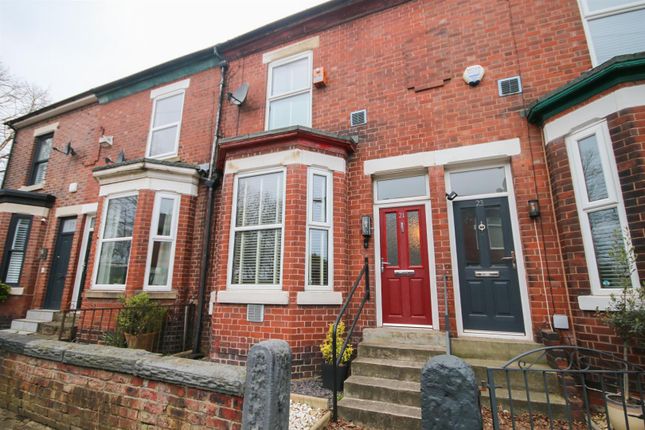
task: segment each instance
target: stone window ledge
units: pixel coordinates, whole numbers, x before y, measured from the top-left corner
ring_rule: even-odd
[[[142,290],[138,290],[134,292],[137,293],[146,292],[151,299],[166,300],[172,300],[176,299],[178,295],[176,290],[166,291],[156,291]]]
[[[9,290],[9,295],[12,295],[19,296],[24,294],[24,288],[22,287],[11,287],[10,292]]]
[[[342,305],[342,293],[338,292],[330,291],[305,291],[303,292],[298,292],[297,297],[297,305]]]
[[[285,305],[289,305],[289,296],[288,292],[279,290],[262,290],[249,288],[248,290],[228,290],[218,291],[216,299],[217,303],[242,304],[262,304]]]
[[[95,298],[101,299],[118,298],[126,293],[122,290],[117,291],[101,290],[89,290],[84,293],[86,298]]]
[[[578,303],[580,310],[593,311],[599,310],[600,311],[604,311],[608,310],[610,302],[610,296],[590,295],[585,296],[578,296]]]
[[[36,184],[25,186],[20,187],[19,190],[20,191],[26,191],[28,192],[33,191],[40,190],[44,188],[45,183],[44,181]]]

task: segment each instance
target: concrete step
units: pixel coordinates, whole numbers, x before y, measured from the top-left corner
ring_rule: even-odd
[[[352,375],[345,381],[344,390],[344,396],[350,398],[377,401],[407,406],[420,407],[420,385],[418,382],[402,381],[398,381],[390,379]]]
[[[465,359],[469,358],[501,360],[505,362],[525,352],[535,349],[543,347],[543,345],[538,343],[525,341],[505,340],[461,337],[451,339],[452,350],[452,354]],[[536,361],[542,364],[546,364],[546,358],[543,357]]]
[[[568,411],[567,403],[563,396],[559,394],[549,393],[547,399],[547,393],[531,391],[527,394],[526,390],[521,390],[513,389],[510,396],[507,388],[499,388],[495,391],[498,408],[500,405],[503,409],[510,410],[512,405],[514,414],[526,412],[530,409],[531,413],[539,413],[559,419],[567,419]],[[488,390],[481,390],[481,405],[490,408],[490,394]]]
[[[38,331],[38,326],[41,321],[37,320],[23,319],[16,319],[11,322],[11,329],[21,331],[29,332],[34,333]]]
[[[382,359],[378,358],[369,358],[359,357],[352,361],[351,368],[352,375],[363,376],[401,381],[420,382],[420,374],[425,361],[420,362]]]
[[[429,360],[433,356],[444,354],[446,353],[444,346],[426,345],[415,345],[392,343],[372,342],[364,341],[359,344],[358,349],[358,356],[361,357],[405,361],[422,362]]]
[[[523,390],[527,388],[539,391],[545,391],[545,377],[546,379],[546,387],[550,393],[560,393],[561,389],[559,385],[557,375],[553,372],[547,372],[552,369],[550,367],[542,364],[536,364],[530,368],[537,371],[508,370],[510,371],[496,370],[493,373],[493,381],[496,386],[501,387],[507,387],[510,381],[511,388]],[[465,358],[464,360],[470,365],[474,372],[478,381],[486,383],[488,379],[487,368],[495,369],[501,366],[506,362],[499,360]],[[547,371],[543,376],[542,370]]]
[[[60,331],[61,327],[61,322],[57,321],[53,321],[49,322],[41,322],[38,327],[38,333],[45,335],[58,335]],[[68,319],[65,323],[64,329],[67,335],[72,326],[72,321]]]
[[[413,345],[436,346],[445,348],[445,332],[429,329],[402,328],[386,327],[381,327],[377,328],[365,328],[363,331],[363,341],[370,343],[392,344],[390,343]]]
[[[24,331],[12,329],[2,329],[4,330],[0,330],[0,332],[2,332],[14,334],[28,335],[35,334],[34,332],[28,331]]]
[[[31,320],[35,320],[47,322],[56,321],[60,321],[62,315],[61,311],[56,310],[36,309],[28,310],[26,318]]]
[[[339,413],[343,418],[363,425],[372,429],[401,429],[412,430],[421,428],[421,411],[420,407],[416,407],[400,405],[380,401],[366,400],[344,397],[338,404]]]

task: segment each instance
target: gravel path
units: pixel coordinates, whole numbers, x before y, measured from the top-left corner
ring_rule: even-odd
[[[290,403],[289,430],[309,430],[324,415],[325,411],[321,409],[317,409],[303,403],[298,403],[291,401]]]
[[[291,380],[291,392],[293,393],[323,398],[332,399],[332,391],[322,387],[322,383],[320,379],[304,379],[300,380]]]

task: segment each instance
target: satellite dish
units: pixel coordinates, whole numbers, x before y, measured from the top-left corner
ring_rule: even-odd
[[[249,88],[249,83],[244,83],[233,92],[228,92],[227,96],[230,102],[238,106],[242,105],[245,101]]]

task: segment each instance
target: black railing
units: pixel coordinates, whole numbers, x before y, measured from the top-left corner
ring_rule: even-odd
[[[333,381],[333,393],[332,406],[333,420],[337,422],[337,401],[338,391],[337,370],[341,362],[348,344],[365,304],[370,298],[369,271],[368,257],[365,257],[363,266],[348,295],[339,313],[333,326],[332,341]],[[343,316],[346,312],[353,297],[363,277],[365,280],[365,287],[364,294],[357,312],[349,329],[346,334],[346,337],[339,354],[337,354],[337,330]]]
[[[487,368],[487,386],[490,398],[491,420],[493,429],[527,428],[572,429],[642,429],[645,412],[643,393],[645,374],[642,369],[607,352],[572,346],[551,346],[537,349],[521,354],[498,368]]]
[[[118,324],[119,314],[125,309],[122,305],[113,307],[87,308],[77,310],[68,310],[63,312],[59,332],[59,340],[87,344],[103,344],[126,347],[124,335]],[[159,305],[165,312],[162,323],[153,347],[153,351],[165,354],[173,354],[186,351],[190,348],[193,334],[192,328],[194,320],[195,305],[191,303],[180,305]]]

